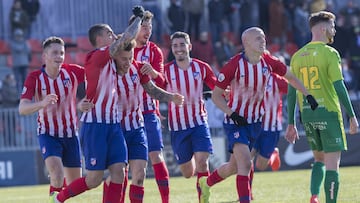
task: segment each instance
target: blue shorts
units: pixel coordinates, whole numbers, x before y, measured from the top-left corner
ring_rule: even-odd
[[[125,140],[119,123],[114,124],[94,123],[83,123],[81,130],[81,143],[85,159],[85,165],[87,170],[103,170],[107,169],[111,165],[117,163],[127,163],[127,149]]]
[[[182,164],[187,162],[191,160],[195,152],[206,152],[213,153],[212,143],[211,139],[210,132],[208,125],[201,125],[195,127],[184,130],[176,131],[171,131],[171,142],[173,151],[178,164]]]
[[[134,159],[148,160],[148,153],[147,140],[144,129],[142,126],[141,128],[130,130],[132,131],[123,131],[127,146],[128,152],[128,160],[136,160]]]
[[[260,134],[262,130],[261,126],[261,122],[257,122],[259,123],[253,123],[246,126],[243,126],[239,127],[234,124],[225,124],[224,122],[224,129],[227,135],[228,139],[228,151],[233,154],[233,147],[235,143],[241,143],[249,146],[249,150],[251,151],[251,150],[254,145],[256,140]]]
[[[259,154],[263,157],[269,159],[274,150],[278,143],[280,134],[280,131],[274,131],[276,132],[270,131],[262,131],[260,135],[256,141],[254,147]]]
[[[159,117],[154,113],[146,113],[148,114],[143,114],[145,126],[146,134],[148,142],[148,150],[149,152],[156,151],[161,151],[164,146],[163,145],[162,133],[161,128],[161,122]]]
[[[81,167],[81,161],[80,154],[79,141],[77,136],[75,136],[68,138],[60,138],[51,136],[47,134],[42,134],[38,136],[38,138],[41,152],[44,160],[48,157],[51,156],[56,156],[61,158],[64,167]]]

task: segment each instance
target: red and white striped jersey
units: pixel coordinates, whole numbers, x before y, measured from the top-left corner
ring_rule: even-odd
[[[200,125],[207,124],[207,113],[204,105],[203,94],[203,85],[204,81],[209,88],[214,89],[216,78],[211,68],[208,64],[197,59],[191,59],[190,66],[187,70],[183,70],[178,67],[174,61],[165,65],[164,69],[167,91],[182,94],[184,97],[184,103],[180,106],[176,105],[172,102],[169,102],[168,109],[168,115],[169,129],[173,131],[177,131],[195,127]]]
[[[103,48],[94,50],[87,55],[85,63],[86,89],[86,96],[90,101],[94,103],[95,107],[91,111],[83,113],[81,117],[81,121],[88,123],[119,123],[118,108],[117,74],[115,62],[111,58],[109,52],[109,47],[105,47]]]
[[[248,123],[253,123],[261,121],[262,114],[264,113],[263,104],[263,99],[266,86],[271,73],[274,72],[282,76],[286,73],[287,69],[286,65],[281,62],[276,58],[265,53],[258,64],[252,64],[247,61],[243,53],[241,53],[231,58],[224,66],[221,70],[218,76],[216,85],[225,90],[230,84],[230,98],[228,105],[233,111],[246,118]],[[230,118],[226,116],[224,123],[234,123]]]
[[[159,86],[164,82],[163,74],[164,72],[164,64],[163,54],[160,48],[154,43],[149,41],[146,45],[140,48],[135,48],[134,51],[134,59],[137,61],[142,62],[146,62],[150,64],[151,64],[154,69],[161,74],[154,81],[155,84]],[[139,92],[141,98],[140,102],[141,100],[142,102],[140,107],[143,112],[143,113],[147,113],[158,112],[159,108],[159,102],[156,100],[151,98],[144,90],[141,85]]]
[[[288,85],[287,81],[282,77],[279,76],[275,74],[271,74],[265,91],[264,104],[264,108],[265,112],[263,118],[263,123],[262,123],[264,132],[265,131],[281,131],[282,129],[282,96],[287,93],[287,89]]]
[[[134,61],[130,68],[128,72],[124,76],[118,75],[119,99],[119,114],[121,122],[122,128],[127,131],[138,128],[144,126],[144,121],[140,107],[141,99],[139,94],[139,90],[142,85],[150,81],[150,78],[146,75],[141,74],[139,70],[142,65]]]
[[[77,124],[76,95],[78,84],[84,82],[84,68],[80,66],[72,64],[63,64],[60,70],[58,77],[54,79],[49,78],[45,71],[45,67],[42,68],[29,74],[25,82],[21,97],[21,99],[27,99],[37,101],[35,102],[42,101],[45,96],[49,94],[55,94],[58,96],[58,100],[56,104],[51,104],[46,107],[39,110],[38,113],[38,134],[48,134],[55,137],[71,137],[77,135],[76,131],[78,126]]]

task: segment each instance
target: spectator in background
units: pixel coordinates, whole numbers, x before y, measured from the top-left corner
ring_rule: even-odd
[[[191,51],[192,51],[191,56],[195,58],[199,59],[209,64],[212,64],[214,60],[215,57],[213,49],[213,46],[209,39],[209,35],[208,32],[201,32],[200,36],[199,41],[195,41],[192,46],[193,47]]]
[[[31,28],[34,21],[35,21],[40,9],[40,5],[39,0],[21,0],[22,8],[24,9],[27,14],[29,18],[29,29],[27,37],[29,38],[31,34]]]
[[[334,38],[334,43],[329,46],[331,46],[338,50],[339,53],[341,58],[344,58],[348,56],[350,43],[352,38],[351,28],[346,25],[345,24],[345,18],[342,14],[338,14],[337,17],[335,28],[336,30],[336,34]]]
[[[325,10],[327,5],[325,0],[310,0],[310,14],[321,11]]]
[[[223,25],[222,25],[224,17],[225,6],[223,1],[221,0],[210,0],[208,3],[209,21],[211,37],[212,43],[214,44],[215,42],[220,40],[220,37],[223,31]],[[208,62],[209,64],[209,61],[205,61]]]
[[[348,39],[349,44],[347,48],[348,48],[350,63],[350,71],[351,69],[354,74],[355,79],[356,78],[360,78],[360,24],[359,17],[357,16],[353,16],[352,19],[350,35]],[[359,80],[356,80],[355,88],[354,88],[356,92],[360,91],[360,84]]]
[[[16,85],[18,92],[19,95],[20,93],[24,82],[26,78],[31,58],[31,51],[30,47],[27,42],[24,35],[25,33],[20,29],[16,29],[13,34],[13,37],[10,42],[11,53],[13,64],[13,70],[16,80]]]
[[[171,23],[170,28],[171,33],[173,33],[177,31],[184,31],[185,29],[185,12],[181,4],[181,0],[171,0],[171,4],[169,8],[168,7],[167,15],[170,22]]]
[[[22,8],[25,10],[29,17],[30,23],[32,23],[36,20],[36,16],[38,15],[40,9],[40,5],[39,0],[21,0]]]
[[[10,73],[8,74],[7,74],[2,82],[1,93],[3,107],[7,108],[11,107],[15,107],[18,106],[19,102],[19,92],[18,92],[16,80],[14,74]]]
[[[233,13],[234,14],[233,0],[220,0],[223,2],[224,6],[224,19],[227,24],[228,28],[228,31],[233,32],[234,32]]]
[[[200,21],[203,15],[205,6],[205,1],[203,0],[183,0],[183,4],[184,8],[187,13],[187,33],[188,33],[190,37],[194,37],[196,41],[199,40],[200,32]]]
[[[309,18],[308,6],[307,2],[305,2],[301,1],[295,9],[294,16],[294,20],[293,24],[294,32],[293,31],[295,42],[297,46],[297,47],[301,47],[311,40],[310,28],[308,24],[308,16]]]
[[[14,0],[12,7],[11,7],[9,19],[11,28],[11,33],[15,33],[13,32],[17,29],[20,29],[24,31],[25,35],[29,32],[30,20],[28,15],[24,9],[23,8],[20,0]]]
[[[351,27],[352,23],[352,18],[355,16],[359,16],[360,14],[360,10],[357,4],[352,0],[348,0],[346,5],[339,10],[339,14],[343,15],[345,17],[345,21],[344,26],[348,28]]]
[[[271,43],[275,43],[280,45],[281,48],[285,45],[286,41],[287,27],[288,29],[287,22],[287,18],[283,0],[271,0],[269,4],[269,36]]]
[[[213,45],[211,41],[210,43],[208,32],[201,32],[199,41],[195,41],[192,46],[192,52],[191,56],[207,63],[211,65],[215,60],[215,55],[213,49]],[[205,84],[204,83],[203,92],[208,92],[212,90]],[[209,97],[207,96],[211,97],[211,95],[205,94],[204,97],[206,99]]]
[[[214,50],[216,57],[217,62],[220,67],[222,67],[236,52],[237,51],[235,46],[234,45],[228,38],[226,35],[223,35],[221,39],[221,41],[216,42],[214,46]]]

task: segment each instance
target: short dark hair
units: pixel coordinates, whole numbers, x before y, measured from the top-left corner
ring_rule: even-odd
[[[331,22],[329,21],[334,20],[335,22],[336,17],[333,13],[326,11],[318,11],[320,12],[313,13],[310,15],[309,20],[309,24],[310,28],[311,28],[316,25],[323,22]]]
[[[190,41],[190,37],[187,33],[179,31],[178,31],[174,33],[170,36],[170,39],[171,41],[176,38],[184,38],[187,44],[188,44],[192,43]]]
[[[88,37],[91,44],[92,44],[95,48],[97,44],[96,43],[96,38],[97,36],[101,36],[102,35],[102,31],[103,31],[109,28],[110,26],[108,24],[104,24],[102,23],[100,24],[96,24],[91,27],[88,32]]]
[[[50,46],[50,45],[55,43],[58,44],[62,45],[63,47],[65,44],[64,42],[60,37],[52,36],[44,40],[42,44],[43,50]]]

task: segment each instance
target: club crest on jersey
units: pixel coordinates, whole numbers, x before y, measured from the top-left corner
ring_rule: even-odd
[[[65,87],[70,87],[71,83],[71,82],[69,78],[65,78],[63,81],[64,88]]]
[[[149,62],[149,56],[141,56],[141,61],[144,62]]]
[[[193,75],[194,79],[199,80],[200,78],[200,73],[198,72],[194,72]]]
[[[220,73],[217,78],[217,79],[219,82],[223,82],[225,79],[225,75],[222,73]]]
[[[269,73],[269,68],[266,66],[262,68],[262,71],[263,75],[268,75]]]
[[[132,82],[135,82],[138,77],[138,75],[136,74],[132,75],[131,78]]]

